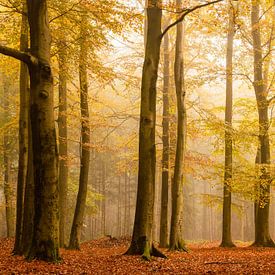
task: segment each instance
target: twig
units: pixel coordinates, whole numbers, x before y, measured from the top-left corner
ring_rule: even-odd
[[[185,17],[190,13],[200,8],[213,4],[223,1],[224,0],[216,0],[214,1],[208,2],[204,4],[198,5],[192,8],[186,9],[184,9],[184,11],[182,15],[174,22],[165,28],[161,35],[161,40],[167,32],[173,27],[184,20]]]

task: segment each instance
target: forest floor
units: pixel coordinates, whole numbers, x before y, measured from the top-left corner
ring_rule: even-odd
[[[188,245],[190,253],[170,252],[163,250],[169,259],[154,258],[149,262],[142,260],[140,256],[127,256],[123,255],[129,244],[127,241],[107,238],[102,239],[86,242],[82,244],[80,251],[61,250],[63,262],[59,264],[52,264],[39,261],[26,262],[23,257],[11,255],[13,244],[13,239],[0,239],[0,274],[8,275],[11,274],[111,274],[127,275],[138,274],[275,274],[275,249],[269,249],[245,247],[243,243],[236,248],[228,249],[218,247],[218,243],[210,242],[191,244]]]

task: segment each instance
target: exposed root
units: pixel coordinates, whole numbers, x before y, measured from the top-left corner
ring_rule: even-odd
[[[256,241],[250,246],[255,247],[269,247],[274,248],[275,246],[275,245],[274,241],[270,238],[266,240],[259,242],[261,241]]]
[[[124,254],[125,255],[141,255],[144,260],[149,261],[151,261],[150,260],[152,256],[164,258],[168,258],[166,256],[153,245],[151,241],[149,241],[144,237],[140,237],[138,241],[131,240],[133,241],[132,242],[129,248]]]
[[[169,250],[170,251],[174,251],[187,252],[187,253],[189,252],[185,245],[185,242],[183,240],[179,240],[175,243],[170,245]]]
[[[233,248],[237,246],[231,241],[222,241],[222,244],[221,242],[220,247],[229,248]]]

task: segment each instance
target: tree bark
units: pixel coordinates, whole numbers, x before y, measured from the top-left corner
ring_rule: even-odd
[[[22,235],[21,254],[27,256],[28,256],[31,246],[33,237],[34,223],[34,213],[35,209],[34,204],[34,186],[33,163],[33,159],[32,138],[31,123],[30,119],[30,115],[28,115],[28,162],[27,167],[26,184],[24,194],[24,205],[23,216]],[[28,104],[30,105],[30,101]]]
[[[162,178],[161,201],[161,208],[160,231],[160,247],[168,247],[168,197],[169,189],[170,167],[170,157],[169,159],[170,151],[169,123],[169,96],[170,74],[170,65],[169,42],[169,37],[167,33],[164,37],[164,43],[163,47],[164,55],[164,62],[163,85],[163,117],[162,124],[163,128],[162,139],[163,143],[162,160]]]
[[[270,152],[269,129],[268,104],[267,95],[264,83],[263,72],[263,59],[260,26],[260,6],[259,1],[251,1],[252,9],[251,16],[254,62],[254,87],[257,105],[259,120],[259,135],[260,157],[259,155],[260,164],[259,193],[259,199],[255,206],[255,239],[254,246],[270,246],[274,247],[275,245],[269,233],[269,219],[270,197],[270,187],[272,180],[270,172]]]
[[[18,167],[17,190],[16,215],[16,228],[15,241],[13,253],[18,255],[22,255],[22,237],[23,223],[24,195],[27,177],[28,155],[29,146],[28,141],[28,135],[29,113],[29,84],[28,69],[26,64],[21,61],[20,66],[20,84],[19,88],[20,92],[20,99],[19,122],[19,152]],[[21,26],[20,45],[20,50],[26,52],[28,48],[28,21],[27,16],[23,13],[27,11],[25,2],[22,9],[23,10]]]
[[[67,83],[67,73],[66,58],[67,60],[66,45],[64,36],[60,41],[58,58],[59,64],[59,113],[58,118],[59,140],[59,157],[60,155],[59,164],[59,191],[60,193],[59,198],[60,218],[59,225],[60,229],[59,233],[60,243],[60,247],[64,247],[65,243],[65,232],[67,209],[67,200],[68,178],[68,161],[67,138]]]
[[[136,210],[133,233],[131,244],[126,254],[134,254],[143,255],[143,258],[149,260],[151,255],[160,256],[164,256],[154,248],[152,241],[152,227],[154,203],[155,183],[155,170],[156,160],[155,137],[156,111],[156,86],[160,53],[161,33],[161,21],[162,13],[159,6],[161,1],[153,0],[149,0],[147,10],[147,28],[145,56],[142,75],[141,100],[139,139],[139,161],[138,184]]]
[[[231,230],[231,194],[232,172],[232,149],[233,151],[232,142],[232,119],[233,97],[233,84],[232,80],[233,64],[233,52],[234,28],[234,9],[233,5],[229,0],[228,9],[229,18],[228,27],[227,39],[226,62],[226,95],[225,118],[225,155],[224,178],[223,203],[223,214],[222,237],[222,241],[220,245],[222,247],[233,247],[235,246],[232,241]]]
[[[79,187],[76,205],[72,227],[70,236],[69,249],[80,249],[80,242],[82,226],[83,226],[85,206],[86,202],[89,170],[90,154],[90,132],[89,119],[88,96],[87,67],[88,50],[87,39],[87,34],[86,30],[88,23],[88,19],[87,14],[83,12],[81,20],[80,43],[79,69],[80,89],[80,96],[81,120],[81,158],[80,160],[81,164],[80,168]]]
[[[184,46],[183,39],[184,35],[183,22],[177,24],[176,41],[175,61],[174,66],[174,71],[175,83],[177,99],[177,139],[176,152],[174,173],[172,189],[172,212],[170,234],[170,239],[169,250],[179,250],[186,251],[185,245],[183,239],[182,225],[183,211],[183,188],[184,170],[184,166],[186,130],[186,114],[185,99],[186,93],[184,79],[184,65],[183,50]],[[176,3],[178,7],[182,6],[182,0],[177,0]]]
[[[29,259],[35,258],[54,262],[59,261],[60,257],[59,252],[59,201],[58,178],[58,154],[57,149],[53,103],[53,79],[50,61],[50,46],[51,38],[50,34],[47,10],[47,1],[43,0],[35,1],[27,0],[28,17],[30,28],[30,40],[31,44],[30,51],[33,61],[29,63],[31,98],[31,104],[30,109],[32,136],[33,159],[34,192],[35,196],[34,201],[34,206],[33,235],[31,246],[28,255]]]
[[[4,175],[4,191],[5,203],[6,225],[6,236],[9,238],[14,237],[15,221],[15,215],[13,201],[14,194],[13,185],[11,179],[11,160],[10,156],[11,152],[10,139],[10,133],[9,129],[6,129],[3,136],[3,153]],[[4,82],[3,86],[4,94],[3,102],[4,116],[4,122],[8,122],[7,120],[10,116],[9,106],[10,90],[10,79],[8,79],[8,76],[4,76]]]

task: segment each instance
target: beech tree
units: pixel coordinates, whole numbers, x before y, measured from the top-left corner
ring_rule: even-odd
[[[84,214],[86,202],[89,171],[90,151],[90,132],[89,119],[88,96],[87,64],[88,53],[87,40],[87,31],[88,17],[86,12],[82,10],[81,22],[80,39],[80,45],[79,68],[80,90],[80,97],[81,119],[81,140],[80,144],[81,148],[81,162],[79,182],[79,188],[78,192],[76,205],[72,227],[70,236],[69,249],[80,249],[80,244],[81,232],[84,219]]]
[[[268,94],[264,84],[263,71],[263,54],[261,38],[260,19],[260,1],[251,1],[251,20],[253,44],[254,66],[254,82],[253,82],[257,104],[259,123],[259,140],[258,161],[260,168],[259,185],[257,186],[260,195],[255,206],[255,239],[254,246],[269,246],[274,247],[275,245],[269,233],[269,219],[270,197],[270,188],[272,180],[270,172],[270,152],[269,129],[270,126],[268,110],[269,102],[267,98]]]
[[[29,92],[28,88],[29,86],[28,69],[27,64],[22,61],[20,63],[20,78],[19,80],[20,84],[19,88],[20,92],[20,99],[19,122],[19,147],[18,170],[17,184],[16,217],[16,229],[14,249],[13,253],[21,255],[22,251],[22,240],[24,204],[24,197],[27,177],[28,157],[28,148],[29,144],[28,140],[29,120]],[[26,2],[23,3],[22,12],[20,42],[20,51],[26,52],[28,48],[28,21],[26,13],[27,11],[26,6]]]
[[[232,169],[233,140],[232,133],[232,119],[233,97],[233,67],[232,63],[233,55],[233,42],[235,30],[234,29],[235,12],[233,4],[230,0],[228,6],[228,12],[229,18],[228,25],[227,38],[226,61],[226,94],[225,117],[225,155],[224,174],[223,209],[222,241],[220,246],[225,247],[233,247],[234,245],[232,241],[231,232],[231,195]]]
[[[179,22],[176,27],[177,28],[176,37],[176,48],[175,52],[174,73],[177,103],[177,132],[176,151],[173,181],[172,184],[172,212],[171,221],[170,238],[170,242],[169,246],[170,250],[186,250],[183,239],[183,234],[182,230],[183,224],[183,191],[184,169],[185,148],[186,144],[186,108],[185,104],[186,96],[186,92],[184,80],[184,60],[183,55],[184,45],[183,41],[184,37],[184,30],[183,23]],[[177,0],[176,4],[179,11],[182,7],[182,0]]]
[[[53,80],[50,62],[50,43],[51,39],[48,22],[47,5],[47,0],[33,1],[27,0],[28,19],[30,28],[30,53],[9,48],[4,46],[0,46],[1,53],[15,58],[26,63],[28,67],[30,75],[30,109],[32,136],[32,148],[35,153],[33,156],[34,196],[34,205],[33,234],[31,244],[28,253],[28,259],[36,258],[51,261],[57,261],[60,259],[59,250],[59,211],[58,203],[59,199],[58,188],[58,175],[57,170],[58,166],[58,158],[54,120],[53,105]]]
[[[156,249],[152,243],[152,229],[155,189],[155,178],[156,158],[155,137],[156,115],[156,86],[158,74],[158,69],[160,53],[160,46],[163,36],[174,26],[183,21],[186,15],[202,7],[222,1],[218,0],[200,5],[190,8],[183,9],[181,14],[177,20],[171,24],[161,33],[161,23],[162,15],[161,6],[162,2],[157,0],[149,0],[146,13],[147,17],[147,26],[145,55],[142,74],[141,97],[140,117],[139,140],[139,157],[138,184],[136,208],[134,227],[130,246],[126,254],[137,254],[142,255],[145,259],[149,260],[151,255],[162,257],[165,256]]]
[[[169,37],[167,33],[162,40],[164,40],[163,45],[163,53],[164,57],[163,66],[164,66],[163,73],[163,117],[162,124],[163,128],[162,137],[163,146],[162,153],[162,171],[161,206],[160,232],[160,247],[168,247],[168,205],[169,197],[168,199],[169,189],[170,167],[170,139],[169,134],[170,136],[169,125],[169,106],[170,72],[170,64],[169,41]]]

